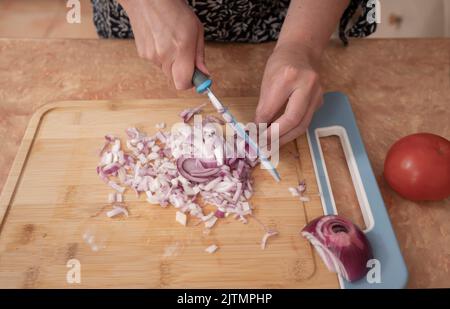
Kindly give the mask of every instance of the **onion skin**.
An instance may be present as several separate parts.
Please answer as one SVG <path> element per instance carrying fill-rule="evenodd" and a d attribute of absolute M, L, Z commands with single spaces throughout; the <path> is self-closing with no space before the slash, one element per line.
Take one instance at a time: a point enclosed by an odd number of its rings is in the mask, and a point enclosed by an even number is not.
<path fill-rule="evenodd" d="M 214 178 L 220 173 L 220 168 L 214 167 L 209 161 L 203 162 L 198 159 L 194 158 L 189 158 L 182 156 L 177 159 L 177 168 L 180 174 L 187 179 L 199 183 L 203 183 L 208 181 Z M 210 167 L 204 167 L 207 166 L 212 166 Z"/>
<path fill-rule="evenodd" d="M 348 281 L 353 282 L 358 280 L 365 276 L 368 270 L 367 265 L 367 261 L 373 258 L 373 254 L 372 249 L 364 233 L 357 226 L 347 219 L 334 215 L 328 215 L 319 217 L 313 220 L 302 230 L 301 234 L 309 240 L 313 245 L 330 271 L 336 272 Z"/>
<path fill-rule="evenodd" d="M 235 170 L 240 180 L 247 179 L 250 177 L 250 165 L 242 159 L 235 159 L 226 161 L 224 165 L 220 167 L 217 165 L 217 161 L 209 160 L 203 160 L 195 158 L 180 156 L 177 160 L 177 167 L 178 171 L 182 176 L 191 181 L 198 183 L 204 183 L 212 180 L 219 176 L 223 176 L 228 173 L 224 173 L 224 169 L 228 168 L 231 171 Z M 232 162 L 231 164 L 228 162 Z"/>

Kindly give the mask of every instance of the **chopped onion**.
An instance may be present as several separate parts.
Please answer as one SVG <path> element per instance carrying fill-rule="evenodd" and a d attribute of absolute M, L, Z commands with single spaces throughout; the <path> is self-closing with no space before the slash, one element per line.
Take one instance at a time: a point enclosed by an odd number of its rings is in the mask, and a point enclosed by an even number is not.
<path fill-rule="evenodd" d="M 295 197 L 299 197 L 299 200 L 303 202 L 309 202 L 310 200 L 310 198 L 306 196 L 304 196 L 304 192 L 306 191 L 306 184 L 304 180 L 300 182 L 298 186 L 294 187 L 289 187 L 288 190 L 291 194 L 291 195 Z"/>
<path fill-rule="evenodd" d="M 221 210 L 219 210 L 219 209 L 215 211 L 214 215 L 218 218 L 223 218 L 225 217 L 225 213 Z"/>
<path fill-rule="evenodd" d="M 163 133 L 159 131 L 159 132 L 156 133 L 156 136 L 159 141 L 163 143 L 165 143 L 167 140 L 167 138 L 164 133 Z"/>
<path fill-rule="evenodd" d="M 263 236 L 262 240 L 261 241 L 261 249 L 265 250 L 267 242 L 269 238 L 273 236 L 278 235 L 278 232 L 274 230 L 268 230 Z"/>
<path fill-rule="evenodd" d="M 212 218 L 214 215 L 214 213 L 212 212 L 207 215 L 205 215 L 201 217 L 202 221 L 206 221 L 205 222 Z"/>
<path fill-rule="evenodd" d="M 302 180 L 297 187 L 298 192 L 301 194 L 306 191 L 306 184 L 305 180 Z"/>
<path fill-rule="evenodd" d="M 297 189 L 293 187 L 289 187 L 288 189 L 289 191 L 292 195 L 293 196 L 299 196 L 299 193 Z"/>
<path fill-rule="evenodd" d="M 123 202 L 123 195 L 121 193 L 117 193 L 115 196 L 116 202 L 121 203 Z"/>
<path fill-rule="evenodd" d="M 305 202 L 310 202 L 310 198 L 305 196 L 301 196 L 300 198 L 299 196 L 300 201 Z"/>
<path fill-rule="evenodd" d="M 108 202 L 111 204 L 115 202 L 116 202 L 116 193 L 110 193 L 108 196 Z"/>
<path fill-rule="evenodd" d="M 204 118 L 203 123 L 203 124 L 212 123 L 216 123 L 220 125 L 224 125 L 225 123 L 226 122 L 222 119 L 214 115 L 208 115 Z"/>
<path fill-rule="evenodd" d="M 117 191 L 117 192 L 122 193 L 125 191 L 125 188 L 120 186 L 115 182 L 113 181 L 109 181 L 108 183 L 110 187 Z"/>
<path fill-rule="evenodd" d="M 218 250 L 218 246 L 214 244 L 209 246 L 204 250 L 208 253 L 211 254 L 217 251 Z"/>
<path fill-rule="evenodd" d="M 336 272 L 348 281 L 352 282 L 360 279 L 365 276 L 368 270 L 366 266 L 369 259 L 373 258 L 372 249 L 364 233 L 354 224 L 350 221 L 342 217 L 334 215 L 327 215 L 315 219 L 308 224 L 302 231 L 302 235 L 308 239 L 315 248 L 330 271 Z"/>
<path fill-rule="evenodd" d="M 128 214 L 126 209 L 114 203 L 122 203 L 125 190 L 130 189 L 138 195 L 145 193 L 146 200 L 151 204 L 166 208 L 169 204 L 177 209 L 176 221 L 183 225 L 187 222 L 188 216 L 195 217 L 205 224 L 206 230 L 212 229 L 218 220 L 232 214 L 243 223 L 247 223 L 246 216 L 251 215 L 252 211 L 249 201 L 253 193 L 251 171 L 258 161 L 247 158 L 234 157 L 230 158 L 224 157 L 228 146 L 223 137 L 223 132 L 219 128 L 223 121 L 210 114 L 203 122 L 202 159 L 192 157 L 193 150 L 197 149 L 193 139 L 194 127 L 187 123 L 178 126 L 170 132 L 162 132 L 166 124 L 160 123 L 155 126 L 158 130 L 152 137 L 133 127 L 126 129 L 127 139 L 123 142 L 118 138 L 111 135 L 105 136 L 105 143 L 100 153 L 100 161 L 97 169 L 98 177 L 116 191 L 108 196 L 108 201 L 114 207 L 106 214 L 112 217 L 122 213 Z M 198 107 L 187 109 L 180 114 L 185 122 L 201 111 L 204 104 Z M 202 200 L 203 204 L 213 205 L 216 209 L 205 215 L 204 210 L 198 203 L 198 199 Z M 247 153 L 248 148 L 244 141 L 235 135 L 235 146 L 241 145 Z"/>
<path fill-rule="evenodd" d="M 104 153 L 104 155 L 103 155 L 101 160 L 101 164 L 104 165 L 112 164 L 113 162 L 113 153 L 111 152 L 106 152 L 108 153 Z"/>
<path fill-rule="evenodd" d="M 158 129 L 164 129 L 166 125 L 164 122 L 162 122 L 157 124 L 154 126 Z"/>
<path fill-rule="evenodd" d="M 182 111 L 179 115 L 183 120 L 185 123 L 189 121 L 194 115 L 200 113 L 202 110 L 205 105 L 206 107 L 206 103 L 204 103 L 199 106 L 194 108 L 188 108 Z"/>
<path fill-rule="evenodd" d="M 205 222 L 205 227 L 209 229 L 210 229 L 214 226 L 217 221 L 218 218 L 216 216 L 212 216 L 210 219 Z"/>
<path fill-rule="evenodd" d="M 157 198 L 153 195 L 151 191 L 146 191 L 147 197 L 147 201 L 151 204 L 159 204 L 159 202 Z"/>
<path fill-rule="evenodd" d="M 83 235 L 83 239 L 84 239 L 86 243 L 90 245 L 94 243 L 95 238 L 94 234 L 93 236 L 90 232 L 85 232 Z"/>
<path fill-rule="evenodd" d="M 112 210 L 108 211 L 106 214 L 107 216 L 111 218 L 116 216 L 120 214 L 123 214 L 128 217 L 129 215 L 129 214 L 126 208 L 119 206 L 114 205 Z"/>
<path fill-rule="evenodd" d="M 187 216 L 183 212 L 177 211 L 176 214 L 176 221 L 181 224 L 181 225 L 186 226 L 187 220 Z"/>

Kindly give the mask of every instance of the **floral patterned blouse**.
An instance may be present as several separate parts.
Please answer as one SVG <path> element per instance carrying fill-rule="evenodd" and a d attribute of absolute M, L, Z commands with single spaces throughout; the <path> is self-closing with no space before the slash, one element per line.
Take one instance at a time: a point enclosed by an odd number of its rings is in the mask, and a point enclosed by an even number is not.
<path fill-rule="evenodd" d="M 234 42 L 247 42 L 256 43 L 277 40 L 289 5 L 290 0 L 187 0 L 204 26 L 206 40 L 211 41 Z M 131 26 L 126 12 L 116 0 L 92 0 L 94 13 L 94 22 L 99 36 L 105 38 L 133 38 Z M 372 12 L 373 0 L 352 0 L 344 12 L 339 24 L 339 36 L 344 44 L 348 44 L 348 37 L 362 37 L 372 34 L 376 29 L 376 23 L 369 16 Z"/>

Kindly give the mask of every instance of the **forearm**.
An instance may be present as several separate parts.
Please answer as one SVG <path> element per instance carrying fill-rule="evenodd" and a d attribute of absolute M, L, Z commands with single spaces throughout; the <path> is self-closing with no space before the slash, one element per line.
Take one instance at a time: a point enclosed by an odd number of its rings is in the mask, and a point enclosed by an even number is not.
<path fill-rule="evenodd" d="M 320 55 L 327 43 L 330 37 L 334 31 L 344 11 L 348 5 L 350 0 L 292 0 L 276 46 L 287 45 L 293 45 L 304 46 L 310 49 L 315 54 Z"/>

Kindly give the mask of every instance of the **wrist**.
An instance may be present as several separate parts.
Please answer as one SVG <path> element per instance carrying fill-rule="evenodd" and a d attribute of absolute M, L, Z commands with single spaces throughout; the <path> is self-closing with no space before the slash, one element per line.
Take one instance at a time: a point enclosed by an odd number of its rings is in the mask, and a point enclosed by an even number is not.
<path fill-rule="evenodd" d="M 297 53 L 302 54 L 315 61 L 319 61 L 321 57 L 324 49 L 319 46 L 315 46 L 301 40 L 290 40 L 286 39 L 282 40 L 279 39 L 274 49 L 274 52 L 278 51 L 287 50 Z"/>

